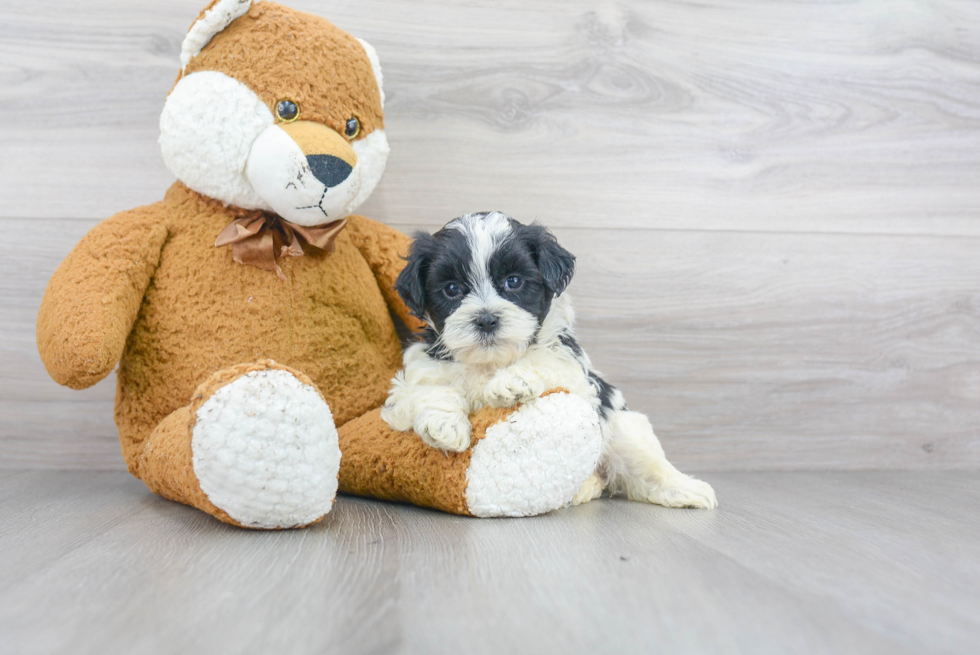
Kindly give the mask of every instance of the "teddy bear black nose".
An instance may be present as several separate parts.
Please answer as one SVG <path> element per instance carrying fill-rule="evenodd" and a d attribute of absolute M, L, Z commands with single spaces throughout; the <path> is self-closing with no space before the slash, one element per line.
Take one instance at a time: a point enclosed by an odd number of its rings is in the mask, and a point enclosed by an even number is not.
<path fill-rule="evenodd" d="M 328 188 L 336 186 L 346 180 L 352 171 L 352 167 L 348 163 L 337 157 L 330 155 L 308 155 L 307 159 L 314 176 Z"/>

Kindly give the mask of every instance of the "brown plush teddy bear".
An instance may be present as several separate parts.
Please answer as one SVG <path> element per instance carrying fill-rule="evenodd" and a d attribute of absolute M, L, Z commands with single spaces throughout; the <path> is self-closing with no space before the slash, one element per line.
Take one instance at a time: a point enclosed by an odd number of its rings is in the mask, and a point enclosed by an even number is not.
<path fill-rule="evenodd" d="M 182 45 L 180 73 L 162 112 L 160 144 L 166 164 L 178 179 L 161 202 L 116 214 L 91 230 L 58 268 L 48 286 L 38 318 L 38 346 L 45 365 L 56 382 L 81 390 L 103 379 L 119 364 L 115 417 L 128 469 L 157 494 L 201 509 L 228 523 L 257 528 L 297 527 L 317 521 L 330 510 L 339 484 L 342 491 L 482 516 L 535 514 L 567 504 L 594 469 L 600 452 L 596 415 L 585 401 L 557 392 L 515 409 L 488 409 L 473 417 L 473 448 L 452 456 L 428 447 L 414 434 L 393 432 L 377 415 L 403 354 L 390 311 L 412 328 L 420 327 L 393 289 L 410 242 L 406 235 L 353 213 L 377 185 L 387 157 L 380 67 L 374 49 L 324 20 L 267 1 L 215 0 L 198 16 Z"/>

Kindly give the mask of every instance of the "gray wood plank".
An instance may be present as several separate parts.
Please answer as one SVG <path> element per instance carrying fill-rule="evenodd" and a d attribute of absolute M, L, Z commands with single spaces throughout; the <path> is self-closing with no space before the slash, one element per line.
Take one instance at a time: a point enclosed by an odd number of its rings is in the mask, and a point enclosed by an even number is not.
<path fill-rule="evenodd" d="M 399 224 L 436 222 L 475 208 L 496 207 L 561 226 L 955 234 L 980 235 L 980 5 L 964 0 L 908 4 L 897 12 L 884 3 L 675 2 L 599 1 L 397 3 L 374 0 L 340 6 L 319 0 L 293 0 L 292 6 L 327 16 L 376 45 L 386 69 L 388 130 L 393 150 L 387 177 L 364 211 Z M 97 218 L 159 198 L 170 179 L 156 148 L 158 114 L 176 71 L 180 40 L 204 1 L 148 2 L 43 0 L 7 8 L 0 32 L 0 198 L 0 217 Z"/>
<path fill-rule="evenodd" d="M 560 229 L 558 238 L 580 258 L 570 292 L 577 302 L 581 340 L 598 368 L 623 390 L 631 407 L 649 413 L 670 455 L 683 469 L 710 470 L 901 468 L 968 468 L 980 466 L 980 384 L 980 299 L 976 286 L 980 271 L 976 240 L 966 238 Z M 60 388 L 47 377 L 35 349 L 34 323 L 45 281 L 57 263 L 92 222 L 0 220 L 0 227 L 19 247 L 0 260 L 0 329 L 0 458 L 18 466 L 121 468 L 110 408 L 114 390 L 114 378 L 82 393 Z"/>
<path fill-rule="evenodd" d="M 916 652 L 970 652 L 978 642 L 977 580 L 980 575 L 980 523 L 976 519 L 980 475 L 975 471 L 917 474 L 901 472 L 870 472 L 858 474 L 777 473 L 741 478 L 727 501 L 729 514 L 710 531 L 692 522 L 685 532 L 777 584 L 804 591 L 844 611 L 847 616 Z M 941 624 L 931 623 L 919 610 L 925 606 L 945 616 Z"/>
<path fill-rule="evenodd" d="M 304 531 L 252 532 L 227 527 L 198 512 L 155 497 L 127 474 L 111 472 L 0 472 L 0 653 L 76 652 L 176 652 L 407 653 L 489 652 L 834 653 L 971 653 L 980 635 L 980 565 L 980 476 L 976 472 L 720 473 L 711 476 L 723 504 L 714 513 L 673 510 L 609 499 L 531 519 L 476 520 L 358 499 L 339 498 L 327 522 Z"/>
<path fill-rule="evenodd" d="M 88 400 L 18 401 L 0 400 L 0 466 L 16 466 L 28 468 L 63 469 L 96 469 L 125 470 L 126 466 L 122 458 L 118 434 L 113 420 L 113 400 Z M 114 374 L 111 380 L 101 385 L 105 388 L 114 383 Z"/>
<path fill-rule="evenodd" d="M 977 432 L 980 389 L 977 385 L 980 328 L 974 266 L 978 244 L 974 240 L 867 236 L 664 232 L 650 233 L 565 231 L 562 239 L 583 261 L 571 292 L 579 299 L 580 334 L 597 367 L 623 389 L 631 406 L 650 414 L 670 453 L 693 466 L 728 468 L 728 461 L 746 462 L 745 468 L 838 468 L 973 467 L 980 450 Z"/>

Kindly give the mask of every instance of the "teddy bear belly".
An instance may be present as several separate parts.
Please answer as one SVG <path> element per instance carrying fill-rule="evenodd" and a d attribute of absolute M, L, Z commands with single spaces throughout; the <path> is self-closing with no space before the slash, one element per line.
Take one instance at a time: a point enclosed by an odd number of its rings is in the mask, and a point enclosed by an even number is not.
<path fill-rule="evenodd" d="M 222 252 L 204 251 L 193 267 L 163 257 L 120 362 L 116 417 L 123 443 L 142 441 L 158 422 L 175 409 L 188 404 L 196 387 L 214 372 L 235 365 L 267 358 L 299 370 L 312 378 L 330 406 L 338 426 L 384 403 L 390 381 L 400 364 L 401 347 L 387 307 L 371 271 L 353 247 L 339 242 L 336 253 L 323 257 L 304 257 L 282 262 L 288 281 L 283 283 L 270 272 L 225 261 Z"/>

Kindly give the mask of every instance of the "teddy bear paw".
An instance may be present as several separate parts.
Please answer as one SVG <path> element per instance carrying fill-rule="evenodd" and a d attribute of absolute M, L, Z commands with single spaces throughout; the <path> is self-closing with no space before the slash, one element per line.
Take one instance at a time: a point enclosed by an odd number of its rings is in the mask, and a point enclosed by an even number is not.
<path fill-rule="evenodd" d="M 288 371 L 280 369 L 267 369 L 249 372 L 220 388 L 198 409 L 192 436 L 193 466 L 202 490 L 214 504 L 243 526 L 266 529 L 297 527 L 314 522 L 330 511 L 337 490 L 340 455 L 337 432 L 330 408 L 315 388 L 301 381 Z"/>

